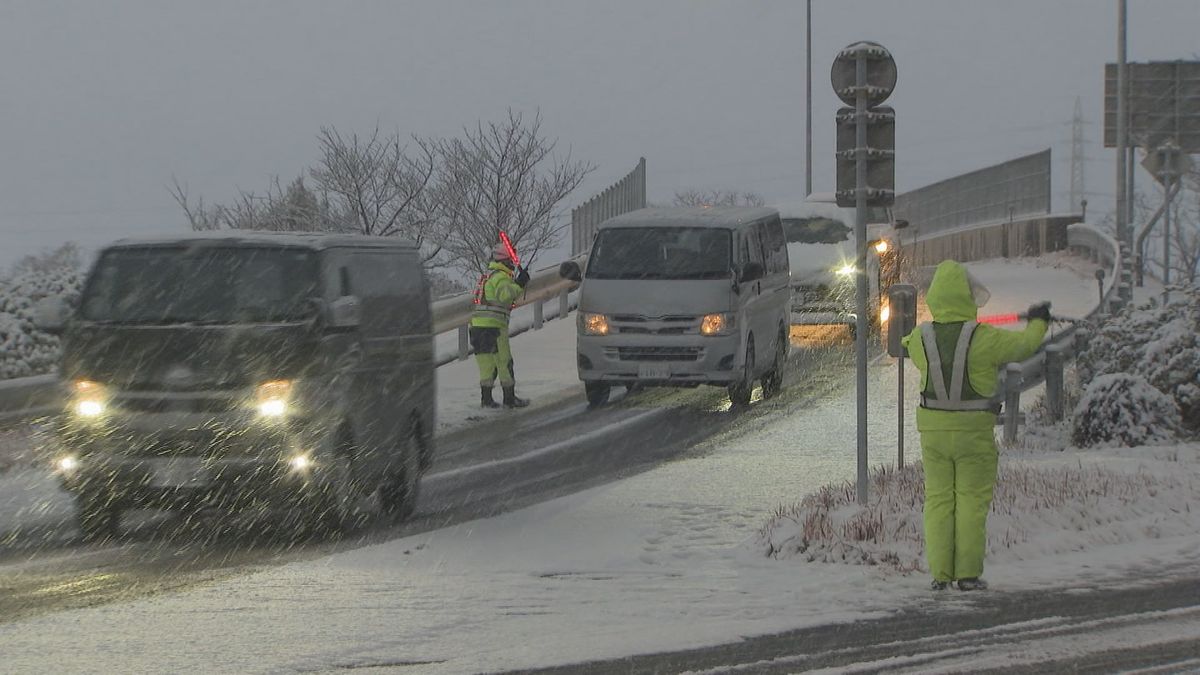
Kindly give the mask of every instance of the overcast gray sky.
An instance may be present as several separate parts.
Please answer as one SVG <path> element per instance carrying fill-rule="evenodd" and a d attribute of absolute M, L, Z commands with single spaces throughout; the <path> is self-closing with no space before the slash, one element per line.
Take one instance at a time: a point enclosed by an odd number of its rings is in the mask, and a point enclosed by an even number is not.
<path fill-rule="evenodd" d="M 666 202 L 679 187 L 729 187 L 760 192 L 772 202 L 800 198 L 804 191 L 804 1 L 562 0 L 487 2 L 374 0 L 2 1 L 0 11 L 0 262 L 71 239 L 91 248 L 112 237 L 183 229 L 183 218 L 167 191 L 172 175 L 209 200 L 226 201 L 240 188 L 261 191 L 275 174 L 289 180 L 316 159 L 319 126 L 364 132 L 374 127 L 427 136 L 451 135 L 477 120 L 500 118 L 507 108 L 542 112 L 545 130 L 598 169 L 571 202 L 578 203 L 647 158 L 650 198 Z M 1055 190 L 1066 193 L 1072 111 L 1079 95 L 1087 118 L 1088 190 L 1112 195 L 1112 151 L 1100 148 L 1103 62 L 1115 60 L 1117 0 L 818 0 L 814 1 L 814 183 L 817 190 L 832 190 L 833 113 L 839 105 L 829 86 L 829 66 L 838 49 L 861 38 L 882 42 L 896 57 L 900 79 L 890 103 L 897 111 L 897 187 L 907 189 L 1050 146 L 1056 158 Z M 1194 59 L 1200 50 L 1200 0 L 1131 0 L 1129 38 L 1130 60 Z"/>

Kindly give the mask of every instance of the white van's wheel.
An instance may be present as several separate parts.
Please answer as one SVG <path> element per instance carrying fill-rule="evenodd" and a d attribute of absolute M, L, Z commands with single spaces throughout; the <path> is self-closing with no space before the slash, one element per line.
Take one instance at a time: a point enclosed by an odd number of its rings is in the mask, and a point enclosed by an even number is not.
<path fill-rule="evenodd" d="M 609 384 L 598 382 L 585 382 L 585 391 L 589 406 L 596 407 L 604 405 L 609 399 L 611 388 Z"/>
<path fill-rule="evenodd" d="M 749 405 L 753 390 L 754 376 L 753 368 L 755 355 L 753 337 L 748 337 L 747 347 L 742 381 L 729 386 L 728 391 L 731 401 L 735 405 Z"/>
<path fill-rule="evenodd" d="M 771 370 L 764 374 L 762 379 L 763 395 L 764 399 L 772 398 L 780 392 L 782 388 L 784 370 L 786 366 L 788 346 L 786 331 L 781 330 L 777 339 L 775 359 Z"/>

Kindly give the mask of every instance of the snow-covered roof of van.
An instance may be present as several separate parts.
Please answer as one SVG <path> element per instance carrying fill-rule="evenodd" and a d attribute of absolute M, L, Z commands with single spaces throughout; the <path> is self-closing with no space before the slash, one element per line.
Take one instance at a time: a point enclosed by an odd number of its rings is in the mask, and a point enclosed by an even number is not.
<path fill-rule="evenodd" d="M 640 209 L 610 219 L 601 224 L 601 229 L 612 227 L 699 227 L 732 228 L 742 223 L 757 221 L 777 214 L 776 209 L 757 207 L 736 207 L 720 206 L 718 207 L 656 207 Z"/>
<path fill-rule="evenodd" d="M 388 237 L 361 236 L 345 234 L 259 231 L 247 230 L 223 230 L 203 232 L 188 232 L 173 236 L 153 236 L 118 239 L 106 247 L 184 246 L 190 245 L 235 246 L 278 246 L 304 248 L 316 250 L 338 247 L 416 248 L 415 242 L 405 239 Z"/>

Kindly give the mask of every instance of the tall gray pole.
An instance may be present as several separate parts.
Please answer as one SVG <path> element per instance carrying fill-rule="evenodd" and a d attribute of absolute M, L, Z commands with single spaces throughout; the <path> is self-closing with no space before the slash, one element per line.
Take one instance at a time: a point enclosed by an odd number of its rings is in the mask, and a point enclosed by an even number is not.
<path fill-rule="evenodd" d="M 1128 80 L 1126 58 L 1126 0 L 1118 0 L 1118 42 L 1116 143 L 1117 147 L 1117 190 L 1116 223 L 1117 237 L 1124 251 L 1121 278 L 1116 281 L 1121 292 L 1121 299 L 1128 300 L 1127 262 L 1130 258 L 1132 238 L 1129 234 L 1127 202 L 1131 195 L 1126 194 L 1127 186 L 1126 179 L 1127 159 L 1126 155 L 1128 141 L 1127 136 L 1128 120 L 1127 97 Z"/>
<path fill-rule="evenodd" d="M 855 201 L 856 205 L 855 228 L 857 250 L 856 263 L 856 349 L 857 383 L 857 494 L 859 505 L 866 505 L 868 497 L 867 472 L 868 453 L 867 442 L 867 339 L 868 325 L 867 316 L 868 294 L 866 225 L 867 215 L 867 88 L 867 54 L 860 50 L 856 59 L 856 179 Z"/>
<path fill-rule="evenodd" d="M 813 193 L 812 186 L 812 9 L 811 0 L 807 0 L 806 29 L 806 155 L 806 169 L 805 173 L 806 181 L 806 198 Z"/>
<path fill-rule="evenodd" d="M 1163 186 L 1167 186 L 1165 191 L 1166 195 L 1164 218 L 1163 273 L 1163 300 L 1164 306 L 1169 300 L 1170 295 L 1168 289 L 1170 282 L 1170 247 L 1171 225 L 1171 202 L 1172 192 L 1171 188 L 1174 178 L 1169 171 L 1164 170 Z"/>

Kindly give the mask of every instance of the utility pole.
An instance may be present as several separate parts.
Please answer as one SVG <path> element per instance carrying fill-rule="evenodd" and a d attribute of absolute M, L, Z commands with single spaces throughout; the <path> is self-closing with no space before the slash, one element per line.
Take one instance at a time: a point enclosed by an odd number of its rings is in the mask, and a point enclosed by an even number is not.
<path fill-rule="evenodd" d="M 1071 164 L 1069 205 L 1071 210 L 1082 207 L 1082 201 L 1086 198 L 1084 139 L 1083 134 L 1084 121 L 1081 104 L 1081 100 L 1078 96 L 1075 102 L 1072 129 Z"/>
<path fill-rule="evenodd" d="M 1117 281 L 1119 297 L 1124 301 L 1129 301 L 1132 295 L 1130 262 L 1132 251 L 1132 240 L 1128 218 L 1128 203 L 1132 196 L 1127 193 L 1127 175 L 1128 161 L 1127 156 L 1128 137 L 1128 78 L 1126 56 L 1126 28 L 1127 4 L 1126 0 L 1118 0 L 1118 33 L 1116 146 L 1117 152 L 1117 190 L 1116 223 L 1117 237 L 1123 250 L 1121 276 Z"/>
<path fill-rule="evenodd" d="M 812 90 L 812 0 L 807 0 L 806 27 L 806 158 L 806 169 L 805 173 L 806 181 L 806 198 L 812 194 Z"/>

